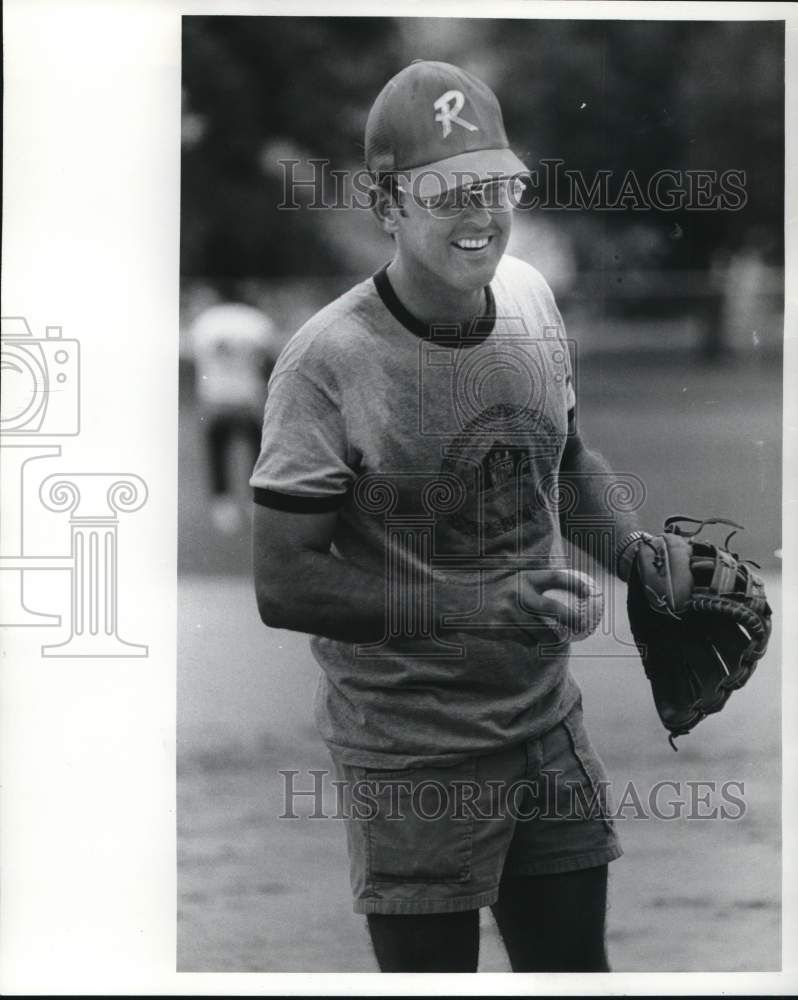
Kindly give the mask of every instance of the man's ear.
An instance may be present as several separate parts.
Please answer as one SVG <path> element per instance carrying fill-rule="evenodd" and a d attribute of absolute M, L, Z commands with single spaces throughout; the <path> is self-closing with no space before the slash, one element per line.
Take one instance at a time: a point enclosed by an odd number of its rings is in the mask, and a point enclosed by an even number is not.
<path fill-rule="evenodd" d="M 393 236 L 398 230 L 400 225 L 399 218 L 406 215 L 401 204 L 402 192 L 377 185 L 374 189 L 374 201 L 372 209 L 384 232 Z"/>

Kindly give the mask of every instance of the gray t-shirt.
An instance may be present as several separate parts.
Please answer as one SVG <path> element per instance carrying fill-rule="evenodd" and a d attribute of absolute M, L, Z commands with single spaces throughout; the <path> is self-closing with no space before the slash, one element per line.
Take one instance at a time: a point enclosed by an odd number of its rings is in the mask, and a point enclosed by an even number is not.
<path fill-rule="evenodd" d="M 534 267 L 505 255 L 486 293 L 487 311 L 468 331 L 425 327 L 402 307 L 383 269 L 320 311 L 288 342 L 272 374 L 265 411 L 261 453 L 251 479 L 256 503 L 293 511 L 338 511 L 332 553 L 384 579 L 387 603 L 385 640 L 368 647 L 313 636 L 310 646 L 323 671 L 316 698 L 316 717 L 323 739 L 345 762 L 365 767 L 400 768 L 423 763 L 450 763 L 541 735 L 559 722 L 578 699 L 578 689 L 567 668 L 567 649 L 518 643 L 504 629 L 469 631 L 468 624 L 490 622 L 480 607 L 480 567 L 524 566 L 528 569 L 565 566 L 559 529 L 557 475 L 574 400 L 569 355 L 561 319 L 549 287 Z M 455 581 L 464 598 L 455 619 L 442 620 L 435 603 L 435 580 Z"/>

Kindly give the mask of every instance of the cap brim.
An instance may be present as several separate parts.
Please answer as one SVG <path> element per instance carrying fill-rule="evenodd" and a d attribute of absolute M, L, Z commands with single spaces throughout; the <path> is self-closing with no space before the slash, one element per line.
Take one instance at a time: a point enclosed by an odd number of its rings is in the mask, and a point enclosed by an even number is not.
<path fill-rule="evenodd" d="M 414 196 L 421 198 L 435 197 L 447 190 L 502 176 L 512 176 L 530 172 L 524 163 L 508 148 L 500 148 L 465 152 L 427 165 L 397 172 L 407 178 L 412 187 Z"/>

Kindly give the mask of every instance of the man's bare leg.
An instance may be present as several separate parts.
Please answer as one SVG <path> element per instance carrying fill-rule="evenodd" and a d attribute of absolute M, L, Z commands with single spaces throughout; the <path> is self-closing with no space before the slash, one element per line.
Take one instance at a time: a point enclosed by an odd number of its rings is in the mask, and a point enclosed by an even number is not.
<path fill-rule="evenodd" d="M 478 963 L 479 943 L 479 910 L 470 910 L 464 912 L 417 915 L 394 915 L 372 914 L 367 916 L 369 931 L 381 972 L 476 972 Z"/>
<path fill-rule="evenodd" d="M 605 926 L 607 879 L 607 864 L 599 867 L 557 874 L 510 877 L 502 880 L 499 898 L 492 908 L 508 953 L 513 971 L 590 972 L 609 971 L 605 942 Z"/>

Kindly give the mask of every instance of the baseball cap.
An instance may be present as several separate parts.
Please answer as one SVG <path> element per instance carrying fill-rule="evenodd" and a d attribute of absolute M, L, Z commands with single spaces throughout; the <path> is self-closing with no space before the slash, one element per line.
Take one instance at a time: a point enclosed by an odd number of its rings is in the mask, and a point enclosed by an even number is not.
<path fill-rule="evenodd" d="M 499 103 L 491 89 L 478 78 L 459 67 L 443 62 L 415 60 L 389 81 L 377 97 L 368 116 L 365 133 L 366 168 L 373 174 L 391 172 L 404 174 L 419 197 L 432 197 L 444 191 L 479 179 L 528 173 L 528 169 L 509 147 Z"/>

